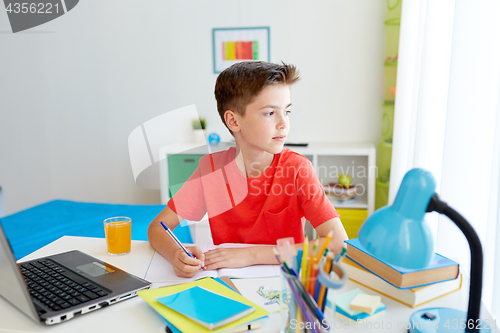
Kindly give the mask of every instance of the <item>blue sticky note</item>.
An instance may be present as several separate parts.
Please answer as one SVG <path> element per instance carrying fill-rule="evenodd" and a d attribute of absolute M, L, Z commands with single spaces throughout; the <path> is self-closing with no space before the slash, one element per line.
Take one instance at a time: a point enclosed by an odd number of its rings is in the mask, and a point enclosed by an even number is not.
<path fill-rule="evenodd" d="M 174 294 L 158 298 L 157 301 L 197 323 L 211 330 L 229 324 L 255 311 L 253 307 L 210 291 L 198 286 L 196 286 Z"/>

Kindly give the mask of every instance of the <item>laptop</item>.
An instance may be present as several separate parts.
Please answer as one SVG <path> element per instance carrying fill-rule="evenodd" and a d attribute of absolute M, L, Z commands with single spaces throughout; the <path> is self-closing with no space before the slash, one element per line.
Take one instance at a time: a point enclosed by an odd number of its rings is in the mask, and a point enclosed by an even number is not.
<path fill-rule="evenodd" d="M 71 251 L 28 261 L 17 264 L 10 246 L 0 222 L 0 295 L 29 317 L 38 322 L 48 325 L 56 324 L 67 321 L 77 316 L 88 313 L 136 296 L 136 292 L 150 287 L 151 283 L 79 251 Z"/>

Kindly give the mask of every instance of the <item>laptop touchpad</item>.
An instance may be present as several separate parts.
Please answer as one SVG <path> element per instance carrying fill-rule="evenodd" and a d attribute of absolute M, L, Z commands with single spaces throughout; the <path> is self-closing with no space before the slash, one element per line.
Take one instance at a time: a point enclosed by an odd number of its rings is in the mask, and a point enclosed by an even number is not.
<path fill-rule="evenodd" d="M 101 264 L 97 262 L 94 262 L 79 266 L 75 267 L 81 271 L 88 274 L 93 277 L 97 277 L 106 274 L 114 272 L 114 270 Z"/>

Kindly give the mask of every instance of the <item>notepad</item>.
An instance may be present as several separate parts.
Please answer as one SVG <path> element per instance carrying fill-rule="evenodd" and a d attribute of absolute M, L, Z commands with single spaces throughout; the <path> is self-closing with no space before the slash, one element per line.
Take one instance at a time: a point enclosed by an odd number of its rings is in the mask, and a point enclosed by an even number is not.
<path fill-rule="evenodd" d="M 350 309 L 355 310 L 362 311 L 370 314 L 374 314 L 375 311 L 379 306 L 381 302 L 381 296 L 377 296 L 360 293 L 355 296 L 355 298 L 351 301 L 350 305 Z"/>
<path fill-rule="evenodd" d="M 232 331 L 243 325 L 248 325 L 268 316 L 269 312 L 232 290 L 211 278 L 206 278 L 195 281 L 166 287 L 138 291 L 137 294 L 144 300 L 160 315 L 176 328 L 179 332 L 191 332 L 206 333 L 225 332 Z M 188 319 L 184 316 L 158 302 L 157 299 L 166 296 L 178 293 L 184 290 L 190 289 L 195 286 L 198 286 L 253 307 L 256 311 L 236 321 L 212 331 Z"/>
<path fill-rule="evenodd" d="M 174 271 L 172 264 L 157 252 L 155 252 L 145 277 L 146 281 L 153 282 L 180 281 L 184 282 L 193 281 L 206 277 L 221 277 L 226 276 L 236 278 L 252 278 L 275 277 L 280 276 L 280 265 L 256 265 L 240 268 L 223 268 L 216 270 L 200 270 L 196 275 L 191 278 L 182 278 L 177 276 Z M 228 243 L 217 246 L 212 244 L 205 243 L 201 244 L 193 244 L 199 247 L 204 252 L 218 248 L 237 248 L 255 246 L 250 244 L 232 244 Z M 191 245 L 185 244 L 187 246 Z"/>
<path fill-rule="evenodd" d="M 335 294 L 335 310 L 337 315 L 343 319 L 348 321 L 350 320 L 355 323 L 373 318 L 384 313 L 386 309 L 386 305 L 380 302 L 373 314 L 371 314 L 361 311 L 351 309 L 350 306 L 351 303 L 355 298 L 358 294 L 367 294 L 358 288 L 341 294 Z"/>
<path fill-rule="evenodd" d="M 198 286 L 196 286 L 168 296 L 157 298 L 157 301 L 201 325 L 211 330 L 226 325 L 239 319 L 255 311 L 255 309 L 251 306 L 223 296 Z"/>

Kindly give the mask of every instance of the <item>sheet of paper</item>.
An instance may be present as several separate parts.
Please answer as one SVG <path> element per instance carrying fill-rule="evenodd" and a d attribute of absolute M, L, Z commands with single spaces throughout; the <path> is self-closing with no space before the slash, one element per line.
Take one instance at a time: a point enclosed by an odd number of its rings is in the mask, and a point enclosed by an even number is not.
<path fill-rule="evenodd" d="M 218 270 L 218 276 L 220 277 L 225 276 L 237 278 L 252 278 L 271 277 L 275 277 L 280 275 L 280 265 L 255 265 L 242 268 L 222 268 Z M 243 244 L 225 243 L 218 246 L 218 248 L 238 248 L 256 246 L 252 244 Z"/>
<path fill-rule="evenodd" d="M 253 265 L 255 266 L 250 266 L 242 268 L 223 268 L 218 270 L 218 276 L 223 277 L 221 276 L 226 276 L 234 278 L 253 278 L 272 277 L 276 277 L 280 275 L 280 270 L 279 265 Z"/>
<path fill-rule="evenodd" d="M 281 278 L 273 278 L 245 279 L 233 279 L 232 281 L 239 290 L 241 290 L 244 297 L 272 313 L 277 313 L 281 311 L 281 307 L 278 301 L 273 301 L 267 297 L 265 297 L 261 294 L 269 295 L 269 293 L 275 294 L 279 294 L 281 290 Z"/>
<path fill-rule="evenodd" d="M 159 282 L 178 281 L 187 282 L 196 280 L 205 277 L 230 276 L 228 277 L 245 278 L 274 277 L 280 275 L 279 265 L 258 265 L 241 268 L 229 268 L 207 271 L 201 271 L 191 278 L 179 278 L 175 273 L 172 264 L 157 252 L 155 252 L 145 277 L 146 280 L 153 283 Z M 197 246 L 204 252 L 218 247 L 213 245 L 213 244 L 204 243 L 202 244 L 194 244 Z M 250 244 L 221 244 L 219 247 L 230 248 L 254 246 Z"/>
<path fill-rule="evenodd" d="M 159 282 L 178 281 L 188 282 L 196 280 L 205 277 L 217 277 L 217 271 L 204 271 L 202 270 L 192 278 L 182 278 L 177 276 L 174 271 L 173 266 L 170 262 L 157 252 L 155 252 L 151 261 L 150 265 L 146 274 L 145 279 L 146 280 L 153 283 Z"/>

